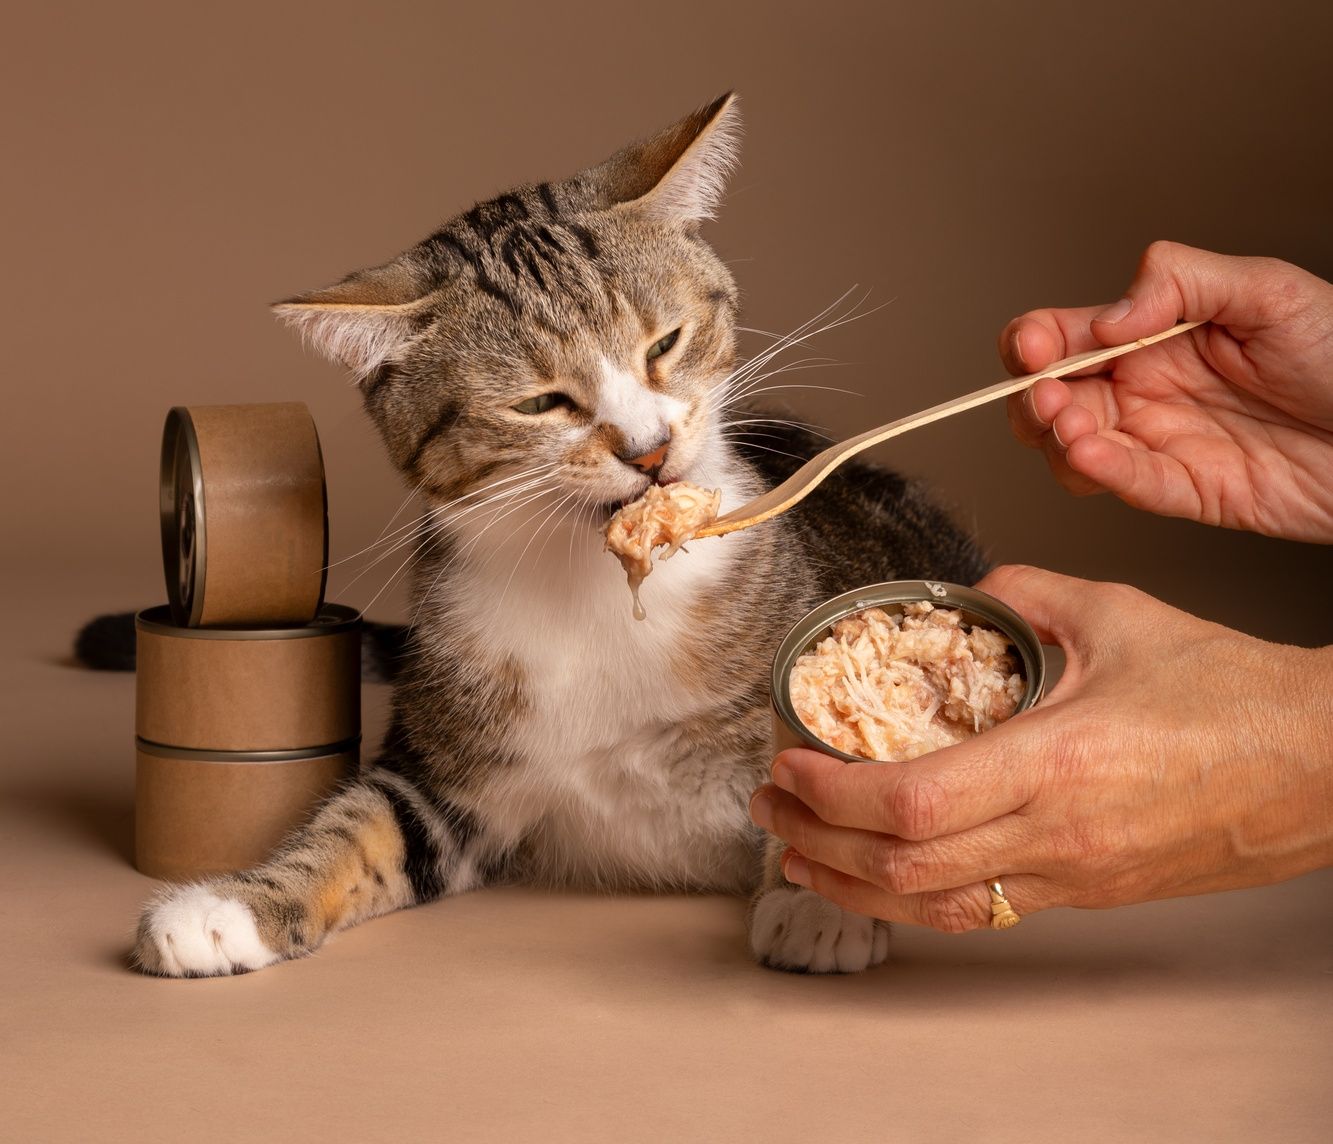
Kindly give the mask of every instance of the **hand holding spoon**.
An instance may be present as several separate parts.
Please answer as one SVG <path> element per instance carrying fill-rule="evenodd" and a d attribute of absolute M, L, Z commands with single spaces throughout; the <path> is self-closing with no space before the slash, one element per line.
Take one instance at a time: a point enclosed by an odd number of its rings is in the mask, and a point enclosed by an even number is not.
<path fill-rule="evenodd" d="M 1203 324 L 1199 322 L 1179 323 L 1165 331 L 1132 342 L 1082 353 L 1061 360 L 1036 373 L 1003 381 L 870 430 L 831 446 L 813 457 L 779 485 L 717 519 L 694 534 L 695 538 L 722 535 L 763 522 L 791 508 L 807 496 L 843 462 L 875 445 L 927 424 L 1025 390 L 1043 377 L 1059 378 L 1170 338 Z"/>

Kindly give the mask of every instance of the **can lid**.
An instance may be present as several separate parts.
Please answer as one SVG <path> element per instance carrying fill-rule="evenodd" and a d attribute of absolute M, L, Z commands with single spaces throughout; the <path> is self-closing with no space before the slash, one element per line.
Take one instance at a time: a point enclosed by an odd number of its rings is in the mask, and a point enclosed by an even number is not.
<path fill-rule="evenodd" d="M 197 624 L 203 613 L 203 586 L 206 582 L 207 544 L 205 489 L 197 433 L 188 407 L 176 406 L 168 411 L 164 425 L 160 458 L 159 515 L 163 561 L 170 611 L 175 624 L 183 626 Z"/>
<path fill-rule="evenodd" d="M 136 616 L 136 630 L 177 638 L 234 640 L 264 640 L 326 637 L 359 627 L 361 616 L 357 610 L 346 605 L 324 604 L 315 618 L 309 624 L 267 628 L 216 627 L 205 628 L 179 626 L 173 623 L 170 605 L 159 605 L 142 610 Z"/>
<path fill-rule="evenodd" d="M 360 735 L 332 744 L 318 747 L 286 750 L 252 751 L 223 751 L 178 747 L 161 744 L 136 736 L 135 742 L 136 750 L 145 755 L 187 762 L 211 762 L 241 764 L 260 764 L 290 762 L 322 758 L 346 753 L 358 749 L 361 739 Z"/>
<path fill-rule="evenodd" d="M 813 749 L 853 763 L 869 761 L 862 757 L 841 751 L 815 736 L 798 717 L 790 698 L 790 671 L 798 656 L 811 649 L 838 620 L 875 606 L 894 613 L 909 603 L 924 601 L 961 611 L 965 622 L 994 628 L 1007 636 L 1019 655 L 1026 688 L 1014 714 L 1033 706 L 1043 694 L 1045 679 L 1045 655 L 1039 638 L 1025 619 L 997 598 L 974 588 L 939 581 L 915 580 L 884 582 L 849 591 L 820 604 L 795 623 L 779 645 L 772 664 L 771 697 L 774 710 L 793 733 Z"/>

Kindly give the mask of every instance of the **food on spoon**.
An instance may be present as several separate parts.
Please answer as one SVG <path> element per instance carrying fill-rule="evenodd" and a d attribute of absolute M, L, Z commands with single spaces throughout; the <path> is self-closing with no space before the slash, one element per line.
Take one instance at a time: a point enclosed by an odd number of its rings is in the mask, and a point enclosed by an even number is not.
<path fill-rule="evenodd" d="M 992 629 L 965 623 L 961 612 L 922 601 L 905 605 L 900 616 L 872 607 L 834 623 L 831 634 L 795 661 L 789 676 L 791 702 L 802 723 L 820 740 L 848 754 L 879 761 L 903 761 L 966 740 L 1013 715 L 1025 689 L 1008 637 Z"/>
<path fill-rule="evenodd" d="M 706 490 L 682 481 L 660 486 L 652 484 L 639 499 L 623 506 L 612 517 L 605 529 L 606 549 L 614 553 L 626 571 L 634 603 L 634 617 L 640 620 L 647 618 L 639 597 L 639 588 L 652 569 L 652 554 L 655 548 L 668 547 L 660 559 L 667 559 L 717 518 L 721 497 L 720 490 Z"/>

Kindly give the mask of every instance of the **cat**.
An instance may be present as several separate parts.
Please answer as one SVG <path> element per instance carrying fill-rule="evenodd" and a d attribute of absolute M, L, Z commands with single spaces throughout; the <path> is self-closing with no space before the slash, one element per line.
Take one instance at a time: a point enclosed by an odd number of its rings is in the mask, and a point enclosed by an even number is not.
<path fill-rule="evenodd" d="M 621 890 L 688 890 L 750 895 L 749 947 L 760 964 L 797 972 L 854 972 L 885 960 L 888 925 L 849 913 L 781 878 L 777 845 L 749 821 L 746 804 L 771 763 L 768 675 L 775 646 L 794 621 L 830 594 L 905 575 L 973 583 L 987 568 L 975 544 L 913 482 L 863 463 L 847 464 L 797 509 L 761 526 L 699 543 L 658 567 L 642 591 L 648 619 L 636 622 L 620 565 L 602 550 L 602 530 L 612 511 L 655 482 L 685 481 L 720 490 L 733 508 L 784 478 L 819 445 L 812 436 L 776 421 L 754 432 L 732 408 L 748 371 L 737 368 L 738 286 L 699 230 L 714 214 L 735 159 L 740 118 L 733 93 L 565 181 L 523 186 L 476 205 L 392 261 L 275 305 L 277 314 L 352 373 L 391 458 L 424 502 L 409 633 L 396 675 L 391 726 L 377 762 L 337 792 L 259 868 L 165 889 L 142 913 L 133 959 L 144 972 L 178 977 L 246 972 L 313 952 L 332 933 L 389 911 L 500 883 Z"/>

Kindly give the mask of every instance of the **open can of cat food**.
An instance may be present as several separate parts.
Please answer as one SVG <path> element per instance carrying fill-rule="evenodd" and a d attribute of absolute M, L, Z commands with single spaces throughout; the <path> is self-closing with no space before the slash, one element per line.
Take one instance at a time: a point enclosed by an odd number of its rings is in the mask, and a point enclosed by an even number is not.
<path fill-rule="evenodd" d="M 976 589 L 942 582 L 916 580 L 886 582 L 847 592 L 820 604 L 796 623 L 780 643 L 773 662 L 771 684 L 774 752 L 793 747 L 807 747 L 850 762 L 881 761 L 843 750 L 821 739 L 802 721 L 792 695 L 792 673 L 800 657 L 813 652 L 833 634 L 834 625 L 870 609 L 879 609 L 897 623 L 911 605 L 927 603 L 934 609 L 956 611 L 959 630 L 988 629 L 1001 635 L 1008 643 L 1007 654 L 1019 678 L 1006 700 L 1006 719 L 1034 705 L 1043 694 L 1046 672 L 1045 652 L 1035 632 L 1021 616 L 998 599 Z"/>

